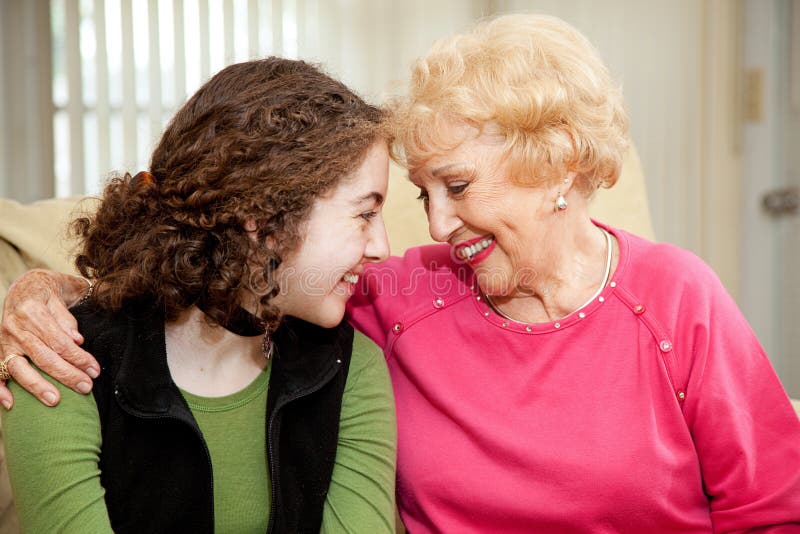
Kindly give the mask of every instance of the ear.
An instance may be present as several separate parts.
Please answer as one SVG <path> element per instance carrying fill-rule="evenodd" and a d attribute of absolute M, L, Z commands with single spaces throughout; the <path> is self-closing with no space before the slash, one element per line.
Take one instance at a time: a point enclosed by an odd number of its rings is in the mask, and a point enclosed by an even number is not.
<path fill-rule="evenodd" d="M 574 184 L 575 179 L 578 174 L 574 171 L 568 171 L 566 175 L 561 180 L 559 184 L 559 189 L 561 193 L 566 196 L 571 190 Z"/>
<path fill-rule="evenodd" d="M 577 173 L 574 171 L 566 169 L 564 174 L 557 178 L 554 177 L 549 179 L 543 186 L 545 189 L 552 190 L 553 193 L 567 195 L 573 186 Z"/>

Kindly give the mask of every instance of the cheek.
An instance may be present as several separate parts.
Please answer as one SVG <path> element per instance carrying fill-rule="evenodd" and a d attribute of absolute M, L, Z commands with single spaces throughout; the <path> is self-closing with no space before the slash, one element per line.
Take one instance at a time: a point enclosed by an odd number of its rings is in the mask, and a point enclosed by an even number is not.
<path fill-rule="evenodd" d="M 333 286 L 345 272 L 351 270 L 361 262 L 365 252 L 366 241 L 361 234 L 348 233 L 341 236 L 336 236 L 324 243 L 319 243 L 312 255 L 305 257 L 305 263 L 312 266 L 321 273 L 325 275 L 325 279 Z"/>
<path fill-rule="evenodd" d="M 504 199 L 492 194 L 478 194 L 476 193 L 466 198 L 462 205 L 461 215 L 463 219 L 472 223 L 479 225 L 481 229 L 491 230 L 494 234 L 498 227 L 508 216 L 507 209 Z"/>
<path fill-rule="evenodd" d="M 276 273 L 275 278 L 276 283 L 279 289 L 279 294 L 278 301 L 274 302 L 280 306 L 281 302 L 281 299 L 285 299 L 288 295 L 293 295 L 297 293 L 297 282 L 298 278 L 296 265 L 282 265 Z"/>
<path fill-rule="evenodd" d="M 522 194 L 518 195 L 510 194 L 505 197 L 493 207 L 492 216 L 496 218 L 499 224 L 506 228 L 511 234 L 512 239 L 516 236 L 528 233 L 531 228 L 541 224 L 538 201 Z"/>

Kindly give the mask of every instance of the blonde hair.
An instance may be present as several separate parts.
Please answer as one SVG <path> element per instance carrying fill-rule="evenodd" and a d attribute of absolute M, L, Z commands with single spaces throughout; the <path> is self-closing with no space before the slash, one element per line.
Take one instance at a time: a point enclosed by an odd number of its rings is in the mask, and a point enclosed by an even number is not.
<path fill-rule="evenodd" d="M 389 102 L 392 115 L 393 157 L 412 171 L 433 156 L 456 146 L 466 139 L 446 139 L 442 125 L 447 123 L 466 124 L 477 128 L 479 132 L 503 137 L 512 177 L 517 182 L 532 185 L 559 179 L 569 171 L 576 172 L 576 186 L 588 196 L 599 187 L 610 187 L 617 181 L 628 144 L 628 121 L 620 89 L 614 82 L 596 50 L 584 36 L 562 20 L 549 16 L 520 14 L 503 16 L 479 23 L 470 32 L 445 38 L 435 43 L 427 55 L 417 60 L 413 68 L 408 95 Z"/>

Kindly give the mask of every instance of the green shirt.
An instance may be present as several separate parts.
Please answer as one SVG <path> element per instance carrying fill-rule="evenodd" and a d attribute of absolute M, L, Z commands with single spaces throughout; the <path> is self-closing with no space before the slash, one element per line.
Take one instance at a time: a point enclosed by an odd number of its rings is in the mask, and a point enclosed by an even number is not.
<path fill-rule="evenodd" d="M 56 383 L 63 398 L 57 407 L 49 409 L 13 382 L 9 385 L 17 400 L 14 408 L 2 416 L 9 473 L 21 526 L 25 532 L 111 532 L 98 465 L 101 443 L 99 416 L 92 396 L 78 394 Z M 386 365 L 381 350 L 364 336 L 356 332 L 348 378 L 343 399 L 337 452 L 330 486 L 323 510 L 322 533 L 394 532 L 394 489 L 396 450 L 396 430 L 393 398 Z M 269 518 L 269 486 L 264 432 L 268 370 L 242 391 L 225 397 L 209 398 L 183 393 L 201 429 L 212 459 L 215 505 L 215 532 L 264 532 Z"/>
<path fill-rule="evenodd" d="M 270 494 L 270 481 L 266 455 L 264 430 L 266 415 L 266 401 L 270 366 L 245 389 L 227 396 L 210 398 L 199 396 L 180 390 L 201 430 L 212 460 L 213 479 L 215 534 L 255 532 L 266 532 L 269 518 Z"/>

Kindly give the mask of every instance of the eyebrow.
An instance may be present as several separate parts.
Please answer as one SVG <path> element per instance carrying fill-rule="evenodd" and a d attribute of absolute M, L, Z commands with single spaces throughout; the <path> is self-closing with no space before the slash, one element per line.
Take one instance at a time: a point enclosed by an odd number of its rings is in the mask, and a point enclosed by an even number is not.
<path fill-rule="evenodd" d="M 468 167 L 470 164 L 466 162 L 456 162 L 454 163 L 446 164 L 431 171 L 431 176 L 435 177 L 454 167 Z"/>
<path fill-rule="evenodd" d="M 383 204 L 384 198 L 382 194 L 373 191 L 355 199 L 353 202 L 354 205 L 359 205 L 367 201 L 372 200 L 379 205 Z"/>

